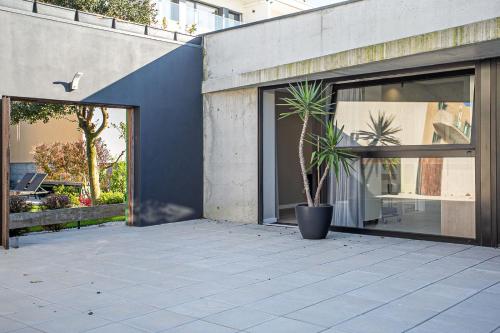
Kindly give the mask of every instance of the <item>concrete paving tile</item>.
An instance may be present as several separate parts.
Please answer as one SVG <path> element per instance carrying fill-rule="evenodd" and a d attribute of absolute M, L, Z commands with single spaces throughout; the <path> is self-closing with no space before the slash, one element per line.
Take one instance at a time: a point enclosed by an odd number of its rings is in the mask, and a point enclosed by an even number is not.
<path fill-rule="evenodd" d="M 163 332 L 167 333 L 229 333 L 240 332 L 236 330 L 231 328 L 230 328 L 211 323 L 201 320 L 196 321 L 186 324 L 182 325 Z"/>
<path fill-rule="evenodd" d="M 355 333 L 381 333 L 402 332 L 413 327 L 418 324 L 436 315 L 438 312 L 425 309 L 415 308 L 405 306 L 401 306 L 391 303 L 377 308 L 372 311 L 368 312 L 335 326 L 338 330 Z"/>
<path fill-rule="evenodd" d="M 19 309 L 17 312 L 10 314 L 6 315 L 5 317 L 21 322 L 27 325 L 32 325 L 68 316 L 74 315 L 78 315 L 77 311 L 58 306 L 52 305 L 48 305 L 40 306 L 35 305 Z"/>
<path fill-rule="evenodd" d="M 159 310 L 158 308 L 151 306 L 131 301 L 124 301 L 126 302 L 119 303 L 104 307 L 93 310 L 94 314 L 99 317 L 112 321 L 120 321 L 144 315 Z"/>
<path fill-rule="evenodd" d="M 86 331 L 85 333 L 145 333 L 145 331 L 129 326 L 119 323 L 114 323 Z"/>
<path fill-rule="evenodd" d="M 123 321 L 122 323 L 148 332 L 157 332 L 169 329 L 195 320 L 195 318 L 175 313 L 170 311 L 165 310 L 161 310 L 155 312 Z"/>
<path fill-rule="evenodd" d="M 280 316 L 296 311 L 314 304 L 324 299 L 320 298 L 319 300 L 315 297 L 310 297 L 310 295 L 298 293 L 297 294 L 296 290 L 290 292 L 277 295 L 252 303 L 248 304 L 247 307 L 265 312 L 271 314 L 275 315 Z"/>
<path fill-rule="evenodd" d="M 322 326 L 326 328 L 330 327 L 359 315 L 383 304 L 384 303 L 348 295 L 343 295 L 341 296 L 335 297 L 286 315 L 286 317 Z"/>
<path fill-rule="evenodd" d="M 449 314 L 441 314 L 423 323 L 408 331 L 412 333 L 447 333 L 451 332 L 456 333 L 481 333 L 492 332 L 498 325 L 498 323 L 493 323 L 475 318 L 472 316 L 457 316 Z"/>
<path fill-rule="evenodd" d="M 26 325 L 20 322 L 16 321 L 15 320 L 3 317 L 0 316 L 0 333 L 4 333 L 9 332 L 26 327 Z"/>
<path fill-rule="evenodd" d="M 182 291 L 172 290 L 174 291 L 169 291 L 157 294 L 147 296 L 140 298 L 135 299 L 136 302 L 162 309 L 177 305 L 195 300 L 200 298 L 187 293 Z"/>
<path fill-rule="evenodd" d="M 491 286 L 499 282 L 500 282 L 500 272 L 496 272 L 473 269 L 468 269 L 463 271 L 441 281 L 440 283 L 448 285 L 462 288 L 480 290 Z"/>
<path fill-rule="evenodd" d="M 175 312 L 181 314 L 197 318 L 201 318 L 230 309 L 234 307 L 234 305 L 230 304 L 207 299 L 201 299 L 193 301 L 167 308 L 167 310 Z"/>
<path fill-rule="evenodd" d="M 46 333 L 31 327 L 27 327 L 23 328 L 9 332 L 10 333 Z"/>
<path fill-rule="evenodd" d="M 347 295 L 359 297 L 367 299 L 384 303 L 389 302 L 395 299 L 403 296 L 410 291 L 406 290 L 393 287 L 387 284 L 379 284 L 377 285 L 370 285 L 348 292 Z"/>
<path fill-rule="evenodd" d="M 276 318 L 276 316 L 253 309 L 246 307 L 239 307 L 222 312 L 208 316 L 204 320 L 209 322 L 240 330 L 244 330 L 248 328 L 259 324 Z"/>
<path fill-rule="evenodd" d="M 250 333 L 266 333 L 270 332 L 277 333 L 313 333 L 321 331 L 325 329 L 319 326 L 287 318 L 280 317 L 276 319 L 262 323 L 247 330 Z"/>
<path fill-rule="evenodd" d="M 38 324 L 32 325 L 35 328 L 48 333 L 65 333 L 82 332 L 86 331 L 103 326 L 110 323 L 109 321 L 103 319 L 96 316 L 80 313 L 81 314 L 72 315 L 43 322 Z"/>

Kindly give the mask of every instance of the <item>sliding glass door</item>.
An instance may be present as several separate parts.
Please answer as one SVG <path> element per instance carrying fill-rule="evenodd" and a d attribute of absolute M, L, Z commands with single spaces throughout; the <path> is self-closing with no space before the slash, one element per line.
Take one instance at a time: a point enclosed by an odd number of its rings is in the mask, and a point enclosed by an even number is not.
<path fill-rule="evenodd" d="M 476 207 L 474 117 L 474 72 L 462 71 L 448 74 L 341 85 L 335 86 L 335 118 L 339 126 L 344 126 L 343 146 L 351 147 L 360 157 L 355 163 L 351 175 L 341 174 L 337 181 L 332 174 L 330 181 L 328 201 L 335 206 L 334 226 L 338 226 L 400 232 L 448 236 L 472 239 L 476 237 Z"/>

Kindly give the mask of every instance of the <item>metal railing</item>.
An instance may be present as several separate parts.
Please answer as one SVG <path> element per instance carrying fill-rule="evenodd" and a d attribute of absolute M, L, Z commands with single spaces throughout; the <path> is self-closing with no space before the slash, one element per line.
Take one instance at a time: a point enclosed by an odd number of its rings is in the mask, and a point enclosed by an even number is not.
<path fill-rule="evenodd" d="M 216 14 L 210 11 L 203 9 L 191 7 L 183 3 L 179 4 L 168 0 L 158 0 L 157 3 L 158 14 L 157 19 L 157 25 L 164 29 L 173 30 L 193 34 L 198 34 L 222 29 L 237 26 L 242 24 L 242 22 Z"/>

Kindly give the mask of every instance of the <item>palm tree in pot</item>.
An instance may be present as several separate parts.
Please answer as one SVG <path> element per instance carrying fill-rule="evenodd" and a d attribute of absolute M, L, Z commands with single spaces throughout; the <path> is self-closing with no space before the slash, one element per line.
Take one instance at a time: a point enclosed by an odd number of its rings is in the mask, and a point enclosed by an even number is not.
<path fill-rule="evenodd" d="M 332 112 L 327 111 L 327 104 L 328 96 L 326 92 L 326 88 L 322 89 L 322 84 L 316 82 L 311 84 L 306 81 L 295 86 L 291 84 L 288 90 L 291 97 L 283 98 L 283 106 L 287 106 L 289 110 L 280 114 L 280 119 L 292 116 L 298 116 L 303 121 L 298 146 L 298 154 L 301 173 L 307 203 L 297 205 L 295 209 L 297 221 L 303 238 L 308 239 L 322 239 L 326 237 L 330 226 L 333 214 L 333 206 L 320 203 L 320 196 L 322 188 L 331 170 L 333 170 L 337 180 L 341 169 L 350 174 L 351 160 L 357 157 L 350 153 L 348 149 L 339 147 L 343 133 L 343 127 L 339 129 L 333 120 L 324 121 L 324 119 L 332 115 Z M 313 198 L 307 176 L 307 171 L 317 166 L 321 175 Z M 320 122 L 325 130 L 324 135 L 315 135 L 307 131 L 311 120 Z M 304 142 L 312 143 L 316 148 L 312 155 L 308 167 L 304 155 Z"/>

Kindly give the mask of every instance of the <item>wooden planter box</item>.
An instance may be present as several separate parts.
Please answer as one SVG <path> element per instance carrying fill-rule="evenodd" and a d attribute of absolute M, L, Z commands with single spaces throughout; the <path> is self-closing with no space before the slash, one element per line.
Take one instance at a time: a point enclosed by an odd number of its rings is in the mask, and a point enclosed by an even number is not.
<path fill-rule="evenodd" d="M 103 218 L 125 215 L 126 204 L 115 204 L 87 207 L 68 208 L 36 212 L 10 213 L 10 225 L 9 229 L 15 229 L 27 227 L 39 226 L 57 224 Z"/>

